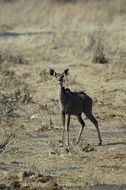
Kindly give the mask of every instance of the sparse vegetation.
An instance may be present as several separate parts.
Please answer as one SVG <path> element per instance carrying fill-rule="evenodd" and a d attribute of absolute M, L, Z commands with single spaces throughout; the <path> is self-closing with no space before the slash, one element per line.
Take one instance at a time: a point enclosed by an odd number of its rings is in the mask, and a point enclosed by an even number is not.
<path fill-rule="evenodd" d="M 112 0 L 31 0 L 25 1 L 21 0 L 0 0 L 0 189 L 35 189 L 39 190 L 48 187 L 47 189 L 62 189 L 83 189 L 87 190 L 90 185 L 95 187 L 95 184 L 114 184 L 119 186 L 126 185 L 125 174 L 126 142 L 125 138 L 126 120 L 126 36 L 126 2 L 121 0 L 116 1 Z M 96 146 L 97 142 L 97 136 L 96 131 L 91 123 L 82 115 L 86 124 L 80 145 L 75 146 L 76 140 L 80 127 L 74 116 L 71 117 L 70 138 L 70 147 L 63 147 L 60 138 L 62 126 L 59 113 L 59 105 L 57 97 L 57 85 L 49 75 L 50 67 L 60 73 L 66 68 L 70 68 L 70 75 L 65 82 L 65 87 L 69 88 L 73 91 L 79 91 L 83 90 L 94 100 L 93 112 L 98 121 L 104 145 L 100 147 Z M 89 145 L 84 144 L 86 141 Z M 53 176 L 49 178 L 45 176 Z"/>

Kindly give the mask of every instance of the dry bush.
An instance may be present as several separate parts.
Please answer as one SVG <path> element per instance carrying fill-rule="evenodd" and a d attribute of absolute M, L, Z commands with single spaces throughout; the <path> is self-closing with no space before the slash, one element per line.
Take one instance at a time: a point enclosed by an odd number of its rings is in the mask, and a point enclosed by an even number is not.
<path fill-rule="evenodd" d="M 91 55 L 92 53 L 92 61 L 93 63 L 106 64 L 106 68 L 103 71 L 104 76 L 106 76 L 110 78 L 114 76 L 114 77 L 118 77 L 124 75 L 126 72 L 126 58 L 125 53 L 126 55 L 125 48 L 122 48 L 122 46 L 121 41 L 119 44 L 119 40 L 121 40 L 117 38 L 117 41 L 113 41 L 115 40 L 115 36 L 110 36 L 110 34 L 106 34 L 105 32 L 102 33 L 100 33 L 92 35 L 93 41 L 92 48 L 88 49 L 88 52 L 89 50 Z"/>
<path fill-rule="evenodd" d="M 106 56 L 106 49 L 104 48 L 106 48 L 104 43 L 104 39 L 99 36 L 100 37 L 97 37 L 93 40 L 95 41 L 93 49 L 93 57 L 92 61 L 95 63 L 105 64 L 108 63 L 108 58 Z"/>
<path fill-rule="evenodd" d="M 96 45 L 96 49 L 94 51 L 93 62 L 96 63 L 104 64 L 108 63 L 108 60 L 105 55 L 104 48 L 101 43 L 99 43 Z"/>

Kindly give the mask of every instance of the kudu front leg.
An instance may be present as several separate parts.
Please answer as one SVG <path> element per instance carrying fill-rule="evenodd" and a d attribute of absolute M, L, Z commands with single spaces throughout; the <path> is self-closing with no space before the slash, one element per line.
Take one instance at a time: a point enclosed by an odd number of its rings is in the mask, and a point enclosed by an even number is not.
<path fill-rule="evenodd" d="M 65 113 L 63 112 L 61 112 L 62 124 L 63 129 L 62 127 L 61 137 L 62 145 L 64 145 L 64 140 L 65 126 Z"/>
<path fill-rule="evenodd" d="M 81 124 L 81 128 L 78 136 L 77 143 L 76 143 L 77 145 L 80 141 L 83 129 L 84 129 L 85 124 L 81 116 L 81 114 L 77 115 L 77 118 L 80 124 Z"/>

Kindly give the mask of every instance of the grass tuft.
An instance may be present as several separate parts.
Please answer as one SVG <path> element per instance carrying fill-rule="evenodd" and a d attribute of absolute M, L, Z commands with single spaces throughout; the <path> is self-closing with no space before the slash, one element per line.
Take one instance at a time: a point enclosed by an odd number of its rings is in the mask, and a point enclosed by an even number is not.
<path fill-rule="evenodd" d="M 81 147 L 83 152 L 88 152 L 95 151 L 94 147 L 90 147 L 92 146 L 89 144 L 85 146 L 81 145 L 83 146 Z"/>

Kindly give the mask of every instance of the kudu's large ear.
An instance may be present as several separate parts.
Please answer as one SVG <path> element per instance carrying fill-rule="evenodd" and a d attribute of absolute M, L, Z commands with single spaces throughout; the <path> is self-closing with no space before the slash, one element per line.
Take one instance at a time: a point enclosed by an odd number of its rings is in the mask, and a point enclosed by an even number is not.
<path fill-rule="evenodd" d="M 65 75 L 69 75 L 69 69 L 67 69 L 62 73 Z"/>
<path fill-rule="evenodd" d="M 49 70 L 50 75 L 55 76 L 56 78 L 57 74 L 53 69 L 52 69 Z"/>

